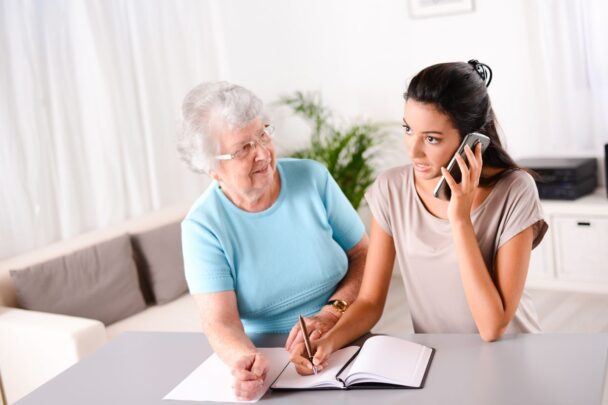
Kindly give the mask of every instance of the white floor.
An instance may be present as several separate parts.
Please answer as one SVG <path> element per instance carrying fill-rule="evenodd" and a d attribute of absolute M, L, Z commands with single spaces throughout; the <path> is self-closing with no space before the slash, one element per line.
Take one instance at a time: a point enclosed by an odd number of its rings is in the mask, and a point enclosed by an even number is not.
<path fill-rule="evenodd" d="M 538 290 L 529 290 L 535 304 L 540 320 L 544 332 L 566 332 L 571 333 L 608 332 L 608 294 L 592 294 Z M 412 333 L 413 329 L 407 304 L 402 280 L 399 275 L 393 275 L 383 316 L 373 329 L 374 333 Z"/>

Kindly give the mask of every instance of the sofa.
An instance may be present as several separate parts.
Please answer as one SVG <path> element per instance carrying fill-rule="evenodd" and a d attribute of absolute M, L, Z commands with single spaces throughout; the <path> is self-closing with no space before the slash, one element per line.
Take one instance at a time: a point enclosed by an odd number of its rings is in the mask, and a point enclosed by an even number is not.
<path fill-rule="evenodd" d="M 0 377 L 6 401 L 11 404 L 97 349 L 122 332 L 138 330 L 171 331 L 202 331 L 194 299 L 187 293 L 181 250 L 180 223 L 190 206 L 180 205 L 159 210 L 121 224 L 88 233 L 0 262 Z"/>

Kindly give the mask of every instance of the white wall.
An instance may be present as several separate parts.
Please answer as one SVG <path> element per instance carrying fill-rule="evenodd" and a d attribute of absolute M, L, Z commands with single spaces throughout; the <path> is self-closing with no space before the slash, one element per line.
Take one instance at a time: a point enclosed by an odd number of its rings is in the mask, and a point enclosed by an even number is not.
<path fill-rule="evenodd" d="M 387 143 L 377 169 L 382 170 L 406 160 L 399 124 L 403 106 L 402 94 L 409 79 L 421 69 L 434 63 L 477 59 L 490 65 L 495 73 L 489 89 L 499 121 L 504 129 L 508 148 L 514 157 L 573 153 L 599 156 L 601 151 L 558 149 L 550 142 L 548 98 L 540 55 L 539 30 L 534 6 L 527 0 L 475 0 L 475 12 L 423 19 L 410 19 L 407 0 L 238 0 L 176 1 L 169 4 L 161 0 L 123 3 L 118 1 L 86 4 L 93 21 L 103 17 L 107 25 L 94 25 L 102 39 L 107 36 L 128 48 L 133 40 L 131 31 L 104 32 L 115 29 L 115 19 L 95 13 L 98 8 L 120 16 L 126 3 L 133 11 L 133 21 L 124 26 L 139 29 L 135 49 L 146 56 L 135 68 L 133 59 L 109 60 L 126 72 L 137 71 L 146 105 L 152 112 L 144 124 L 162 136 L 149 145 L 155 159 L 150 164 L 161 180 L 153 184 L 157 205 L 167 205 L 177 198 L 191 201 L 210 180 L 204 176 L 192 176 L 176 160 L 172 135 L 174 121 L 179 115 L 181 97 L 199 81 L 224 79 L 244 85 L 258 94 L 269 105 L 281 96 L 297 90 L 321 92 L 325 101 L 338 116 L 348 120 L 356 117 L 394 123 L 393 136 Z M 307 145 L 309 129 L 286 109 L 271 106 L 270 112 L 278 129 L 278 149 L 283 155 Z M 67 8 L 83 8 L 82 3 L 65 1 L 61 9 L 45 7 L 48 13 L 5 14 L 7 31 L 14 35 L 22 17 L 33 26 L 46 21 Z M 2 218 L 14 228 L 30 228 L 11 209 L 6 209 L 9 220 Z M 30 180 L 14 176 L 6 189 L 13 190 Z M 52 56 L 66 56 L 57 50 L 44 48 Z M 26 5 L 40 11 L 43 3 L 31 2 Z M 175 15 L 180 24 L 175 27 L 173 18 L 163 19 L 164 14 Z M 0 70 L 10 71 L 12 63 L 0 64 Z M 75 58 L 87 58 L 94 49 L 89 49 Z M 108 218 L 98 214 L 94 219 L 99 224 Z M 47 43 L 36 38 L 34 49 Z M 115 89 L 126 87 L 124 82 L 116 82 Z M 142 136 L 133 131 L 126 131 L 131 137 Z M 56 216 L 40 214 L 52 222 Z M 70 38 L 76 43 L 83 43 L 82 38 Z M 43 72 L 50 66 L 35 66 Z M 119 187 L 118 183 L 108 182 L 110 187 Z M 116 200 L 117 193 L 105 193 Z M 173 6 L 180 12 L 168 13 Z M 115 107 L 113 99 L 104 102 Z M 70 118 L 85 120 L 75 114 Z M 23 82 L 35 87 L 29 79 Z M 58 232 L 49 225 L 49 232 Z M 30 38 L 23 34 L 25 44 Z M 11 69 L 19 73 L 26 70 Z"/>
<path fill-rule="evenodd" d="M 465 61 L 474 58 L 490 65 L 494 72 L 494 79 L 489 89 L 499 121 L 504 129 L 508 147 L 515 158 L 542 152 L 540 137 L 534 135 L 542 131 L 537 79 L 536 43 L 529 35 L 530 14 L 525 1 L 476 0 L 475 11 L 471 13 L 422 19 L 411 19 L 408 12 L 408 0 L 364 1 L 327 0 L 293 1 L 270 0 L 252 2 L 231 0 L 216 3 L 220 34 L 218 43 L 223 55 L 220 72 L 225 78 L 250 88 L 268 103 L 277 99 L 279 95 L 298 90 L 320 90 L 326 102 L 343 118 L 364 117 L 380 121 L 400 122 L 403 108 L 402 95 L 408 79 L 421 69 L 435 63 L 450 61 Z M 303 145 L 306 128 L 286 118 L 289 112 L 275 109 L 274 116 L 283 139 L 281 146 L 288 150 Z M 403 152 L 396 160 L 406 159 Z"/>

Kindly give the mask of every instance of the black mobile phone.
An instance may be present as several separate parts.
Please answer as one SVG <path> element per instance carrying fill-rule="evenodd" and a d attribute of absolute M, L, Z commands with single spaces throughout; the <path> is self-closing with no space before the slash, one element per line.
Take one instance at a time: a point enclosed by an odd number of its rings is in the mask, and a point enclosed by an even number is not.
<path fill-rule="evenodd" d="M 462 175 L 456 159 L 457 154 L 461 154 L 468 166 L 468 161 L 464 149 L 468 144 L 473 152 L 475 147 L 479 142 L 481 145 L 481 152 L 484 153 L 490 143 L 490 138 L 480 133 L 473 132 L 466 135 L 459 147 L 446 168 L 458 184 L 459 182 L 460 184 Z M 449 200 L 451 197 L 451 191 L 443 174 L 434 190 L 433 195 L 437 198 L 444 200 Z"/>

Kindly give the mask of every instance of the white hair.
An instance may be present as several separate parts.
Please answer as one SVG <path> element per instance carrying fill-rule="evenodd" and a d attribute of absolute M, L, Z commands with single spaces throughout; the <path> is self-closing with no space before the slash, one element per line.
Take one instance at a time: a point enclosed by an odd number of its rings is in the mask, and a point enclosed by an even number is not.
<path fill-rule="evenodd" d="M 177 132 L 177 148 L 179 156 L 192 171 L 199 173 L 208 173 L 216 167 L 217 161 L 214 157 L 219 154 L 219 138 L 213 131 L 219 127 L 242 128 L 257 117 L 262 115 L 263 102 L 252 92 L 240 86 L 223 81 L 202 83 L 191 90 L 186 96 L 182 105 L 182 119 Z"/>

